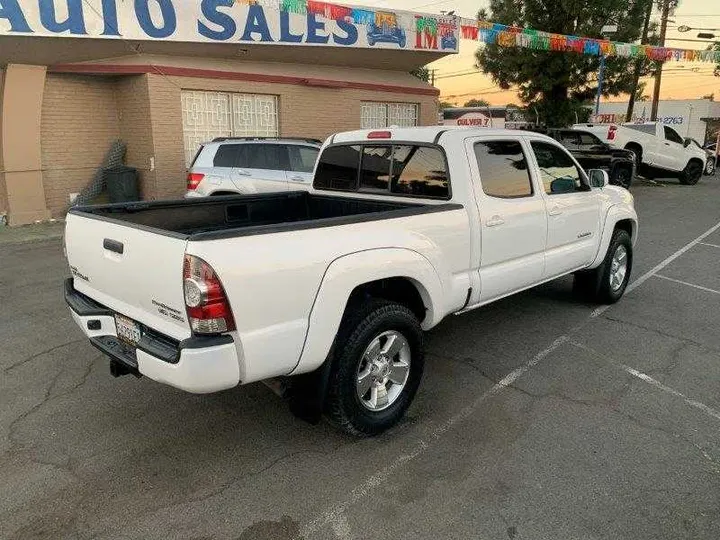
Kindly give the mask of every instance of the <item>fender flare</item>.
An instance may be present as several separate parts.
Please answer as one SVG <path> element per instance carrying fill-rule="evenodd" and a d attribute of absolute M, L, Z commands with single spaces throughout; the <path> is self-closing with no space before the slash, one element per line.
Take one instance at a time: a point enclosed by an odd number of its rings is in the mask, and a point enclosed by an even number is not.
<path fill-rule="evenodd" d="M 357 287 L 367 283 L 383 279 L 400 277 L 409 279 L 415 286 L 419 293 L 427 310 L 422 326 L 425 331 L 436 325 L 444 316 L 444 293 L 441 279 L 431 262 L 418 252 L 404 248 L 379 248 L 349 254 L 334 260 L 327 268 L 320 285 L 308 319 L 308 328 L 304 345 L 299 361 L 291 375 L 312 372 L 325 362 L 337 333 L 351 294 Z"/>
<path fill-rule="evenodd" d="M 603 261 L 612 239 L 616 224 L 620 221 L 629 219 L 632 224 L 631 240 L 634 247 L 638 236 L 638 223 L 637 214 L 623 207 L 616 205 L 609 208 L 606 215 L 602 235 L 596 255 L 593 261 L 587 268 L 592 269 L 598 267 Z"/>

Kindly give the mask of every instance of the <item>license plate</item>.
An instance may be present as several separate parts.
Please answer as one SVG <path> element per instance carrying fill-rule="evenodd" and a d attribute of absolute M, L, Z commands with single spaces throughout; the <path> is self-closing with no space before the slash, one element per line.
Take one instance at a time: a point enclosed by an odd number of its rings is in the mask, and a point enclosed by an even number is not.
<path fill-rule="evenodd" d="M 130 319 L 121 315 L 117 314 L 115 315 L 116 329 L 118 338 L 123 341 L 134 346 L 137 346 L 142 336 L 140 327 L 137 323 Z"/>

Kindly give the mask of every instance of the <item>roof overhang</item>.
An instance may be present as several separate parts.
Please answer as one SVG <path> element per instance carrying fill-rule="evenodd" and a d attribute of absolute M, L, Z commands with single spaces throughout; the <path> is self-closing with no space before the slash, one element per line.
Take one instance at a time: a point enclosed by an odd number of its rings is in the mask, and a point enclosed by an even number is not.
<path fill-rule="evenodd" d="M 0 36 L 0 67 L 8 64 L 51 65 L 94 61 L 137 54 L 190 57 L 221 58 L 257 62 L 270 62 L 330 65 L 350 67 L 409 71 L 423 66 L 448 54 L 440 51 L 326 47 L 307 47 L 291 45 L 273 45 L 237 43 L 203 43 L 144 41 L 123 41 L 117 40 Z"/>

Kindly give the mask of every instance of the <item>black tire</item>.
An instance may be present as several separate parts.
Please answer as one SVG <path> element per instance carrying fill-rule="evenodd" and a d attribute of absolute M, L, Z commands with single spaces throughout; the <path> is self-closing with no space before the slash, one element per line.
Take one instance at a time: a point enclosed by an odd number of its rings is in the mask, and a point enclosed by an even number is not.
<path fill-rule="evenodd" d="M 423 333 L 419 322 L 413 311 L 402 305 L 381 299 L 371 299 L 359 304 L 349 305 L 335 340 L 325 408 L 325 413 L 330 422 L 351 435 L 365 437 L 376 435 L 390 428 L 400 420 L 413 400 L 421 381 L 424 364 Z M 409 371 L 405 385 L 395 400 L 383 410 L 373 411 L 362 404 L 356 385 L 359 370 L 365 351 L 376 337 L 387 331 L 399 332 L 409 344 L 411 357 Z"/>
<path fill-rule="evenodd" d="M 623 165 L 619 165 L 614 168 L 613 175 L 611 179 L 611 184 L 619 186 L 629 190 L 631 186 L 632 182 L 632 167 Z"/>
<path fill-rule="evenodd" d="M 679 178 L 681 184 L 686 185 L 694 185 L 698 183 L 702 176 L 704 171 L 704 165 L 699 161 L 692 159 L 687 165 L 681 174 Z"/>
<path fill-rule="evenodd" d="M 604 259 L 598 267 L 592 270 L 577 272 L 574 279 L 574 291 L 584 299 L 601 304 L 613 304 L 620 300 L 626 289 L 631 275 L 633 258 L 632 243 L 630 236 L 625 230 L 616 229 L 614 233 Z M 613 258 L 621 245 L 625 248 L 627 256 L 626 271 L 624 278 L 619 286 L 614 287 L 611 283 L 611 275 Z"/>
<path fill-rule="evenodd" d="M 705 175 L 712 176 L 715 174 L 716 168 L 715 157 L 710 157 L 712 158 L 708 158 L 704 171 Z"/>
<path fill-rule="evenodd" d="M 636 144 L 628 144 L 625 149 L 633 152 L 635 156 L 635 161 L 636 169 L 639 170 L 642 165 L 642 147 Z"/>

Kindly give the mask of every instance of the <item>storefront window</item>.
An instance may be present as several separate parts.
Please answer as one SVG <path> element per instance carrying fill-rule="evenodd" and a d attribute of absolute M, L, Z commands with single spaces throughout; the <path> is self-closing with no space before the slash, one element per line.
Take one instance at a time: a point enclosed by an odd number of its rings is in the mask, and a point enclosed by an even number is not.
<path fill-rule="evenodd" d="M 271 137 L 278 136 L 278 119 L 277 96 L 269 95 L 198 91 L 188 91 L 181 93 L 183 120 L 183 128 L 186 164 L 190 164 L 200 144 L 204 143 L 218 137 L 266 136 Z"/>
<path fill-rule="evenodd" d="M 362 102 L 361 107 L 361 129 L 375 129 L 393 126 L 404 127 L 409 127 L 416 126 L 418 122 L 418 105 L 410 103 L 393 103 L 371 102 Z"/>

